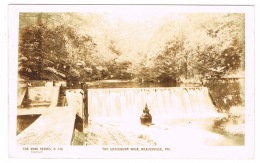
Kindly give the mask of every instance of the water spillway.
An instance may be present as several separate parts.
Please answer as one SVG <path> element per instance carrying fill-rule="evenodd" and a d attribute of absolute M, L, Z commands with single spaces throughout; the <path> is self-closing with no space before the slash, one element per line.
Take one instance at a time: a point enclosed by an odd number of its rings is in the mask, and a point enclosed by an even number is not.
<path fill-rule="evenodd" d="M 135 117 L 139 118 L 146 104 L 148 107 L 152 116 L 157 117 L 162 116 L 172 118 L 170 117 L 187 116 L 203 116 L 212 115 L 217 113 L 209 95 L 208 88 L 204 87 L 158 87 L 156 88 L 120 88 L 98 89 L 88 89 L 88 112 L 90 118 L 116 118 L 131 119 L 131 117 Z"/>

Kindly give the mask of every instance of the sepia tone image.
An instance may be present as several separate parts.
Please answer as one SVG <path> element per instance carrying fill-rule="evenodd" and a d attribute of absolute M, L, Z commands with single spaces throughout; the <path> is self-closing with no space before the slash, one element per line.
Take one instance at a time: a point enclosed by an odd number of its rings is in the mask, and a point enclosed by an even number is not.
<path fill-rule="evenodd" d="M 99 146 L 106 147 L 113 146 L 108 150 L 130 150 L 125 146 L 148 147 L 141 150 L 163 150 L 155 147 L 165 147 L 224 146 L 245 146 L 245 13 L 201 12 L 175 12 L 171 10 L 156 12 L 149 10 L 136 10 L 128 11 L 120 10 L 108 12 L 19 12 L 18 67 L 17 114 L 16 121 L 16 145 L 21 146 Z"/>

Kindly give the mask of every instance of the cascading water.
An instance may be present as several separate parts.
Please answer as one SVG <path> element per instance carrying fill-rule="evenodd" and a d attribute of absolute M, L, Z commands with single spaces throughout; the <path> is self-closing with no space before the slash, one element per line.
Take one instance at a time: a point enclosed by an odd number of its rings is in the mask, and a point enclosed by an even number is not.
<path fill-rule="evenodd" d="M 193 117 L 196 116 L 213 116 L 217 113 L 215 108 L 209 96 L 208 89 L 205 87 L 160 87 L 156 88 L 127 88 L 93 89 L 88 89 L 88 112 L 90 118 L 121 118 L 129 121 L 132 117 L 139 118 L 146 104 L 147 104 L 151 114 L 153 117 L 157 117 L 172 118 L 172 117 L 189 116 Z"/>

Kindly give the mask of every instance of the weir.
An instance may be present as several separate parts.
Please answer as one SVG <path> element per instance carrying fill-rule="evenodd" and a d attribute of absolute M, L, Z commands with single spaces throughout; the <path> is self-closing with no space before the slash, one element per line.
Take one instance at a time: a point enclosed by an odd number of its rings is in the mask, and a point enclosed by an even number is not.
<path fill-rule="evenodd" d="M 85 121 L 84 106 L 83 102 L 84 94 L 83 90 L 79 89 L 69 89 L 63 86 L 61 82 L 57 83 L 51 82 L 46 82 L 44 86 L 28 86 L 18 87 L 17 120 L 17 127 L 17 141 L 16 141 L 18 145 L 68 145 L 72 144 L 73 137 L 75 137 L 74 132 L 83 132 L 84 122 Z M 30 122 L 25 119 L 32 116 L 37 116 L 37 118 Z"/>
<path fill-rule="evenodd" d="M 119 118 L 131 121 L 132 117 L 139 118 L 146 104 L 148 107 L 152 116 L 155 117 L 160 117 L 169 118 L 185 116 L 213 116 L 218 113 L 215 108 L 209 95 L 208 88 L 204 87 L 158 87 L 154 88 L 120 88 L 98 89 L 88 89 L 88 108 L 89 118 Z"/>

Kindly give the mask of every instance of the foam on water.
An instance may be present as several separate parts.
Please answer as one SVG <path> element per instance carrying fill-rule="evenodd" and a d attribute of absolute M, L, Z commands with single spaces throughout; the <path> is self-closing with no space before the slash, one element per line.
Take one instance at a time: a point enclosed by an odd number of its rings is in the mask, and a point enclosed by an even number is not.
<path fill-rule="evenodd" d="M 113 118 L 111 119 L 118 118 L 128 120 L 134 118 L 139 118 L 144 108 L 146 103 L 147 103 L 149 109 L 152 116 L 155 117 L 173 118 L 176 117 L 204 117 L 215 116 L 217 112 L 210 98 L 208 90 L 206 87 L 160 87 L 156 88 L 127 88 L 93 89 L 88 89 L 88 112 L 90 118 Z"/>

